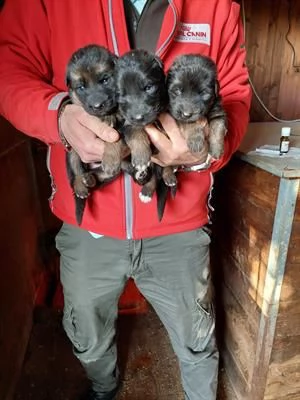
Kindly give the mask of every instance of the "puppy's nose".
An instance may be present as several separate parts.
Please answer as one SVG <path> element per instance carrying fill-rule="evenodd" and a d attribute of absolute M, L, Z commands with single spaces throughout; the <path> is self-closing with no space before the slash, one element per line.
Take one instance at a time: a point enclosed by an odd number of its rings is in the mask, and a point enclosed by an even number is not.
<path fill-rule="evenodd" d="M 99 110 L 103 108 L 104 106 L 104 102 L 100 103 L 102 102 L 98 102 L 93 104 L 92 103 L 91 108 L 93 108 L 95 110 Z"/>
<path fill-rule="evenodd" d="M 135 121 L 140 122 L 142 122 L 144 118 L 142 114 L 138 114 L 134 116 Z"/>
<path fill-rule="evenodd" d="M 185 118 L 187 118 L 191 117 L 193 113 L 191 111 L 183 110 L 182 112 L 182 116 Z"/>

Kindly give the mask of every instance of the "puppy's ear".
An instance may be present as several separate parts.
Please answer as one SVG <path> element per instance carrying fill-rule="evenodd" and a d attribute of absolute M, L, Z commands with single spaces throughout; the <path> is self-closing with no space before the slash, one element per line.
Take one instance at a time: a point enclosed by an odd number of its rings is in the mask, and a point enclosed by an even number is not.
<path fill-rule="evenodd" d="M 70 81 L 70 76 L 67 72 L 65 79 L 65 82 L 67 87 L 70 88 L 71 80 Z"/>
<path fill-rule="evenodd" d="M 67 87 L 70 88 L 72 83 L 71 74 L 71 60 L 67 65 L 65 76 L 65 82 Z"/>
<path fill-rule="evenodd" d="M 215 83 L 215 96 L 218 97 L 219 95 L 220 85 L 218 80 L 216 80 Z"/>

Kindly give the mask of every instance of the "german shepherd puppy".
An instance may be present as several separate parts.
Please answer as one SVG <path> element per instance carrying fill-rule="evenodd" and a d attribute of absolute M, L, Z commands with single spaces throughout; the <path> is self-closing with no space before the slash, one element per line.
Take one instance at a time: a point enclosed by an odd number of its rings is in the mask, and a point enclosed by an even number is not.
<path fill-rule="evenodd" d="M 96 45 L 89 45 L 77 50 L 71 57 L 67 66 L 66 80 L 71 100 L 74 104 L 82 105 L 86 112 L 97 117 L 102 121 L 117 129 L 118 124 L 116 86 L 114 73 L 117 57 L 102 46 Z M 105 149 L 101 163 L 95 168 L 90 164 L 83 163 L 77 153 L 73 149 L 66 155 L 68 177 L 75 196 L 76 218 L 79 225 L 81 224 L 85 205 L 90 189 L 111 181 L 119 175 L 121 168 L 121 162 L 123 157 L 129 154 L 129 150 L 124 142 L 121 138 L 117 143 L 107 143 Z"/>
<path fill-rule="evenodd" d="M 224 139 L 227 129 L 226 114 L 221 103 L 221 98 L 219 94 L 219 84 L 217 78 L 217 67 L 213 60 L 207 57 L 199 55 L 189 54 L 177 57 L 172 64 L 167 74 L 167 87 L 169 99 L 169 112 L 177 122 L 182 135 L 187 141 L 188 148 L 192 152 L 200 152 L 203 148 L 208 146 L 208 152 L 213 158 L 218 159 L 222 156 L 224 149 Z M 207 140 L 205 137 L 204 127 L 206 118 L 209 126 Z"/>
<path fill-rule="evenodd" d="M 116 69 L 116 81 L 118 93 L 119 112 L 124 121 L 122 132 L 126 143 L 130 149 L 131 153 L 131 162 L 123 163 L 123 168 L 132 175 L 136 182 L 143 186 L 140 195 L 141 201 L 146 202 L 150 201 L 157 187 L 157 179 L 167 173 L 161 173 L 161 167 L 151 163 L 151 156 L 153 152 L 150 141 L 144 127 L 148 124 L 154 123 L 157 119 L 159 114 L 166 109 L 167 103 L 167 94 L 165 84 L 165 76 L 162 62 L 159 58 L 145 50 L 137 49 L 126 53 L 117 60 Z M 173 185 L 173 180 L 168 184 Z M 164 177 L 168 182 L 168 176 Z"/>

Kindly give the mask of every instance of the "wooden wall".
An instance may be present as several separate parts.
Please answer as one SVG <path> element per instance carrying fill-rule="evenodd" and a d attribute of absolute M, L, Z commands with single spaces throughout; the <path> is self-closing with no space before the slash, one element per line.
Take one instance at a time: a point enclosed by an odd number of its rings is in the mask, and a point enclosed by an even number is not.
<path fill-rule="evenodd" d="M 233 160 L 216 178 L 215 204 L 216 212 L 214 216 L 215 230 L 215 240 L 212 247 L 212 252 L 218 309 L 217 318 L 219 342 L 222 356 L 230 382 L 233 386 L 238 399 L 259 400 L 254 395 L 249 393 L 255 373 L 255 358 L 258 336 L 266 270 L 273 224 L 273 219 L 279 181 L 275 178 L 270 180 L 268 174 L 237 160 Z"/>
<path fill-rule="evenodd" d="M 298 400 L 300 397 L 300 193 L 298 193 L 294 220 L 287 259 L 280 301 L 276 328 L 267 381 L 265 395 L 265 400 Z"/>
<path fill-rule="evenodd" d="M 244 0 L 246 21 L 246 37 L 247 63 L 252 81 L 256 90 L 263 101 L 273 114 L 282 119 L 293 119 L 300 118 L 300 4 L 299 0 Z M 259 122 L 272 120 L 260 105 L 254 95 L 252 104 L 251 117 L 252 122 Z M 295 51 L 295 57 L 293 57 L 293 51 L 288 39 L 292 44 Z"/>
<path fill-rule="evenodd" d="M 40 254 L 40 241 L 42 229 L 41 211 L 36 180 L 36 175 L 32 155 L 30 140 L 19 133 L 1 117 L 0 120 L 0 161 L 1 165 L 0 172 L 0 227 L 0 267 L 1 271 L 0 290 L 0 398 L 4 400 L 11 399 L 13 389 L 21 367 L 31 329 L 34 305 L 44 272 L 44 267 Z"/>
<path fill-rule="evenodd" d="M 299 367 L 300 363 L 300 261 L 299 257 L 300 239 L 300 194 L 298 197 L 281 292 L 277 319 L 273 320 L 272 308 L 274 304 L 266 300 L 266 282 L 270 282 L 270 274 L 267 270 L 280 178 L 237 159 L 233 159 L 216 177 L 215 194 L 214 237 L 212 245 L 212 260 L 217 302 L 217 330 L 222 359 L 229 382 L 236 394 L 238 400 L 299 400 L 300 392 Z M 275 338 L 273 343 L 273 330 L 275 329 Z"/>

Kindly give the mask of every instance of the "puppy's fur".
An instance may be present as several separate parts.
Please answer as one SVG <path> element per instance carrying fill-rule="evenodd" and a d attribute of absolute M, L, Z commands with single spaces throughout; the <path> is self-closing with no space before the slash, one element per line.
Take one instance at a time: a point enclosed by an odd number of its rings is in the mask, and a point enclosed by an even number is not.
<path fill-rule="evenodd" d="M 113 127 L 117 127 L 118 118 L 117 115 L 117 103 L 116 88 L 114 72 L 117 57 L 102 46 L 94 45 L 88 45 L 76 51 L 72 56 L 67 66 L 66 80 L 72 102 L 82 106 L 86 112 L 97 117 L 102 121 Z M 109 182 L 115 178 L 120 173 L 122 157 L 130 152 L 122 139 L 115 143 L 107 143 L 105 149 L 101 163 L 97 168 L 91 169 L 92 165 L 88 164 L 82 162 L 77 153 L 73 150 L 67 153 L 67 170 L 69 179 L 75 195 L 76 215 L 77 221 L 79 225 L 81 224 L 86 200 L 89 194 L 90 188 Z"/>
<path fill-rule="evenodd" d="M 188 147 L 191 152 L 199 152 L 204 148 L 208 146 L 208 152 L 213 158 L 217 159 L 222 156 L 224 149 L 224 137 L 227 131 L 226 124 L 226 115 L 221 103 L 221 98 L 219 94 L 219 84 L 217 78 L 217 70 L 216 65 L 213 60 L 207 57 L 199 55 L 188 54 L 176 58 L 170 68 L 167 74 L 167 86 L 169 98 L 169 111 L 178 124 L 182 135 L 186 138 Z M 204 127 L 206 118 L 209 126 L 207 140 L 205 137 Z"/>
<path fill-rule="evenodd" d="M 140 199 L 144 202 L 150 201 L 157 186 L 157 178 L 160 167 L 151 164 L 152 148 L 147 134 L 144 129 L 146 125 L 155 122 L 159 114 L 166 109 L 167 103 L 167 96 L 165 84 L 165 76 L 162 62 L 159 58 L 145 50 L 139 49 L 128 52 L 118 59 L 116 67 L 116 78 L 118 93 L 119 112 L 124 120 L 124 124 L 123 129 L 124 139 L 131 151 L 131 163 L 124 167 L 143 188 L 140 194 Z"/>

